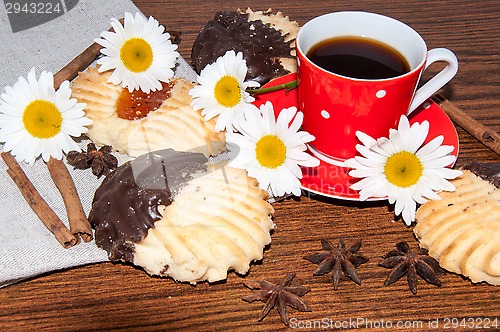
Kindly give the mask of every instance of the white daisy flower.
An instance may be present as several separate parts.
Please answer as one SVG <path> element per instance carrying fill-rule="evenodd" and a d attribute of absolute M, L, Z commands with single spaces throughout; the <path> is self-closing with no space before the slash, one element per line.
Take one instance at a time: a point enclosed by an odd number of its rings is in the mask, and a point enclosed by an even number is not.
<path fill-rule="evenodd" d="M 407 117 L 402 115 L 397 130 L 391 128 L 389 138 L 380 138 L 376 140 L 361 132 L 356 133 L 357 137 L 364 144 L 355 146 L 360 155 L 345 161 L 347 167 L 353 168 L 348 174 L 354 177 L 362 179 L 351 186 L 351 188 L 359 191 L 361 201 L 371 197 L 383 197 L 387 196 L 390 204 L 395 204 L 395 215 L 401 214 L 405 224 L 410 225 L 415 220 L 416 204 L 424 204 L 428 199 L 437 200 L 441 199 L 435 192 L 442 191 L 454 191 L 456 187 L 447 180 L 453 179 L 463 173 L 458 170 L 454 170 L 446 167 L 455 162 L 456 157 L 450 154 L 454 150 L 454 146 L 441 145 L 444 139 L 442 135 L 422 146 L 428 134 L 429 128 L 429 122 L 415 123 L 410 127 Z"/>
<path fill-rule="evenodd" d="M 230 161 L 229 165 L 236 168 L 246 169 L 249 176 L 256 178 L 259 183 L 260 188 L 266 190 L 270 189 L 275 196 L 282 196 L 289 193 L 300 196 L 301 192 L 299 179 L 303 178 L 299 165 L 310 167 L 318 166 L 320 161 L 306 152 L 306 143 L 313 141 L 315 137 L 304 131 L 299 131 L 303 120 L 303 114 L 294 107 L 282 109 L 276 121 L 272 104 L 269 100 L 266 104 L 261 105 L 260 109 L 246 110 L 243 118 L 238 121 L 235 126 L 239 133 L 230 132 L 226 133 L 226 140 L 230 151 L 237 154 L 235 158 Z"/>
<path fill-rule="evenodd" d="M 77 103 L 77 99 L 70 99 L 71 93 L 69 82 L 65 80 L 55 92 L 52 73 L 43 71 L 38 81 L 36 77 L 35 68 L 31 68 L 26 80 L 23 76 L 12 86 L 5 86 L 5 93 L 1 94 L 0 107 L 0 142 L 4 142 L 4 151 L 10 151 L 20 161 L 25 161 L 32 165 L 36 158 L 41 155 L 44 161 L 48 161 L 50 157 L 61 159 L 64 152 L 75 150 L 80 151 L 79 147 L 70 136 L 77 137 L 87 132 L 86 126 L 93 122 L 85 116 L 84 109 L 86 105 L 82 103 Z"/>
<path fill-rule="evenodd" d="M 147 20 L 141 13 L 132 14 L 127 12 L 124 18 L 124 26 L 113 17 L 111 25 L 115 32 L 105 31 L 94 41 L 102 46 L 101 53 L 105 56 L 96 61 L 100 65 L 99 72 L 114 70 L 108 81 L 116 85 L 120 84 L 131 92 L 139 88 L 145 93 L 163 89 L 160 81 L 167 82 L 174 76 L 173 70 L 176 60 L 179 55 L 176 51 L 177 45 L 171 43 L 169 34 L 163 26 L 159 25 L 158 21 L 151 17 Z"/>
<path fill-rule="evenodd" d="M 202 108 L 202 114 L 207 121 L 218 115 L 215 131 L 220 131 L 224 130 L 231 131 L 233 128 L 233 124 L 238 117 L 242 115 L 245 109 L 255 107 L 251 104 L 255 99 L 245 90 L 250 87 L 254 88 L 259 87 L 259 83 L 253 81 L 243 82 L 247 73 L 247 66 L 242 53 L 236 53 L 231 50 L 226 52 L 224 56 L 220 57 L 213 63 L 208 65 L 202 70 L 197 78 L 199 85 L 190 90 L 189 95 L 194 98 L 192 104 L 196 111 Z"/>

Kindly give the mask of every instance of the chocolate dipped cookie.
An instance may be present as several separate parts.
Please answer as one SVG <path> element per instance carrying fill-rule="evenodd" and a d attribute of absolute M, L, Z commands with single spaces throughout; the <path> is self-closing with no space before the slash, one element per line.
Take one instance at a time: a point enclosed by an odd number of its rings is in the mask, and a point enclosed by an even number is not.
<path fill-rule="evenodd" d="M 291 21 L 280 12 L 273 14 L 271 10 L 265 12 L 259 11 L 255 12 L 248 8 L 245 12 L 240 11 L 222 12 L 217 13 L 214 18 L 206 23 L 196 38 L 192 48 L 191 58 L 194 69 L 199 74 L 203 68 L 225 54 L 228 50 L 233 50 L 237 53 L 242 52 L 248 68 L 246 80 L 253 80 L 258 82 L 262 85 L 274 78 L 296 71 L 295 48 L 295 39 L 299 29 L 297 22 Z"/>
<path fill-rule="evenodd" d="M 270 217 L 274 210 L 267 200 L 267 193 L 259 188 L 255 179 L 248 177 L 245 171 L 228 167 L 223 164 L 211 165 L 202 153 L 180 152 L 169 149 L 146 154 L 124 164 L 108 176 L 96 191 L 89 219 L 95 229 L 96 244 L 107 251 L 110 260 L 129 262 L 141 267 L 151 275 L 170 277 L 178 281 L 193 283 L 204 281 L 213 282 L 226 279 L 228 271 L 233 270 L 239 274 L 247 274 L 251 262 L 262 259 L 264 247 L 271 242 L 270 233 L 274 226 Z"/>

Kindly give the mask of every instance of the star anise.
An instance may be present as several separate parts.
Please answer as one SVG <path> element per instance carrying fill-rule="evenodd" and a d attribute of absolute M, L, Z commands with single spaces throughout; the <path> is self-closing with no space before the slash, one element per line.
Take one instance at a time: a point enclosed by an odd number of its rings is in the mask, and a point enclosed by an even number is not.
<path fill-rule="evenodd" d="M 310 291 L 310 288 L 299 285 L 297 286 L 290 286 L 295 275 L 294 273 L 289 273 L 281 283 L 275 284 L 265 281 L 248 281 L 244 282 L 245 286 L 254 291 L 252 294 L 243 298 L 244 301 L 251 302 L 258 300 L 265 302 L 264 307 L 261 312 L 258 319 L 260 322 L 269 313 L 271 309 L 277 305 L 277 310 L 283 323 L 287 326 L 289 325 L 289 320 L 286 306 L 289 306 L 300 311 L 311 311 L 310 307 L 299 298 Z"/>
<path fill-rule="evenodd" d="M 322 252 L 303 257 L 311 262 L 319 265 L 313 274 L 316 276 L 323 275 L 331 271 L 332 271 L 332 276 L 334 288 L 337 291 L 342 275 L 342 273 L 356 283 L 361 285 L 361 281 L 356 272 L 356 267 L 368 261 L 368 258 L 361 255 L 356 255 L 361 246 L 361 240 L 356 241 L 351 247 L 347 249 L 343 239 L 340 239 L 336 247 L 329 241 L 325 239 L 321 240 L 323 251 Z"/>
<path fill-rule="evenodd" d="M 79 151 L 70 151 L 67 155 L 67 162 L 76 168 L 83 169 L 91 168 L 93 174 L 99 177 L 102 175 L 106 176 L 114 169 L 118 166 L 118 161 L 116 157 L 111 154 L 112 150 L 112 146 L 106 145 L 98 149 L 97 149 L 94 143 L 89 143 L 87 146 L 87 151 L 77 152 Z"/>
<path fill-rule="evenodd" d="M 383 257 L 384 261 L 380 262 L 379 266 L 393 269 L 383 284 L 387 286 L 395 282 L 405 275 L 407 275 L 408 286 L 413 294 L 417 294 L 417 275 L 421 276 L 427 282 L 437 286 L 441 286 L 441 283 L 437 276 L 440 273 L 444 273 L 444 270 L 440 267 L 438 262 L 432 257 L 428 255 L 428 251 L 422 247 L 417 251 L 411 251 L 407 242 L 400 242 L 396 244 L 396 249 L 389 252 Z"/>

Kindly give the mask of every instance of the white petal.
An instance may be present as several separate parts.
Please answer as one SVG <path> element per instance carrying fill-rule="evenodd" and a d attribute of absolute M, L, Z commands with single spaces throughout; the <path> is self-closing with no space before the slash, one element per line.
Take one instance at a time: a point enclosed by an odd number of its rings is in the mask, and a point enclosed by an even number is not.
<path fill-rule="evenodd" d="M 420 126 L 416 123 L 411 126 L 409 134 L 406 138 L 407 144 L 405 150 L 409 152 L 414 153 L 419 149 L 426 139 L 428 134 L 429 129 L 429 125 L 428 121 L 425 121 L 420 124 Z"/>
<path fill-rule="evenodd" d="M 368 135 L 360 131 L 357 131 L 356 134 L 357 138 L 367 147 L 369 147 L 373 146 L 377 144 L 377 141 Z"/>
<path fill-rule="evenodd" d="M 424 156 L 428 155 L 436 151 L 442 143 L 444 139 L 445 138 L 441 135 L 436 137 L 419 149 L 416 154 L 420 159 L 424 158 Z"/>

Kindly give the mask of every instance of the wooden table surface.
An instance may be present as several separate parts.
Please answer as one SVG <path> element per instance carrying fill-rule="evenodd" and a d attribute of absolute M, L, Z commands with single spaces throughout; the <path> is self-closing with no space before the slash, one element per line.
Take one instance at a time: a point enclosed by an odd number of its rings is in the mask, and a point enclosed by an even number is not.
<path fill-rule="evenodd" d="M 332 327 L 350 323 L 362 330 L 395 330 L 402 324 L 420 330 L 468 330 L 460 327 L 452 329 L 453 318 L 479 321 L 485 318 L 500 320 L 500 288 L 484 284 L 475 285 L 457 274 L 447 274 L 441 277 L 442 287 L 436 287 L 419 280 L 417 296 L 410 293 L 405 278 L 390 286 L 382 286 L 389 270 L 378 266 L 382 255 L 391 250 L 398 241 L 407 241 L 414 250 L 418 245 L 411 228 L 404 226 L 401 221 L 393 222 L 393 212 L 387 203 L 360 204 L 314 196 L 274 203 L 276 228 L 272 236 L 272 243 L 261 262 L 254 264 L 245 278 L 231 272 L 226 282 L 214 284 L 203 283 L 196 286 L 174 282 L 170 279 L 151 278 L 141 270 L 125 264 L 102 263 L 49 274 L 0 289 L 0 326 L 2 330 L 142 330 L 285 330 L 275 309 L 261 322 L 257 321 L 263 302 L 245 303 L 241 298 L 251 293 L 243 284 L 243 280 L 281 279 L 289 272 L 295 272 L 303 284 L 312 288 L 302 299 L 312 307 L 312 312 L 288 311 L 297 328 L 320 322 Z M 373 1 L 369 0 L 303 1 L 279 1 L 153 0 L 134 0 L 144 14 L 153 16 L 169 29 L 183 32 L 179 50 L 184 59 L 189 59 L 191 47 L 195 37 L 204 24 L 218 11 L 250 7 L 255 10 L 275 9 L 283 12 L 301 25 L 314 17 L 325 13 L 344 10 L 363 10 L 387 15 L 403 21 L 417 30 L 425 39 L 429 48 L 444 47 L 454 50 L 459 60 L 459 73 L 441 92 L 459 108 L 496 131 L 500 131 L 500 2 L 496 0 L 413 0 Z M 371 260 L 358 268 L 361 285 L 343 279 L 338 290 L 334 290 L 329 276 L 312 276 L 315 266 L 302 258 L 320 249 L 320 239 L 327 238 L 335 241 L 344 236 L 348 244 L 358 238 L 363 240 L 361 252 Z M 481 162 L 499 161 L 499 157 L 458 126 L 460 149 L 457 167 L 473 160 Z"/>

